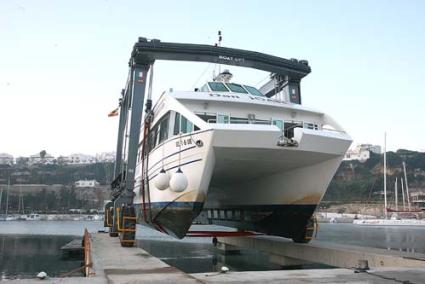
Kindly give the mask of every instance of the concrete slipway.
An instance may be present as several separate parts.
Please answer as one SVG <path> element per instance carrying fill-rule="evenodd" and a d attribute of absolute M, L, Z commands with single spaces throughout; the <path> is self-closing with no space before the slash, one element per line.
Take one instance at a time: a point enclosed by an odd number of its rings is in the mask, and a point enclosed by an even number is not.
<path fill-rule="evenodd" d="M 139 283 L 425 283 L 425 261 L 422 259 L 423 255 L 416 255 L 412 258 L 382 250 L 371 249 L 369 254 L 379 263 L 379 253 L 387 260 L 392 260 L 387 264 L 398 263 L 399 267 L 386 267 L 382 265 L 372 268 L 366 272 L 357 272 L 353 269 L 342 268 L 328 269 L 294 270 L 256 271 L 217 273 L 219 272 L 187 274 L 151 255 L 142 249 L 137 247 L 127 248 L 121 247 L 118 238 L 112 238 L 105 234 L 98 233 L 91 235 L 91 250 L 92 266 L 88 277 L 52 278 L 41 281 L 25 279 L 5 281 L 5 283 Z M 291 250 L 291 242 L 276 243 L 276 238 L 271 238 L 273 248 L 275 253 L 285 254 L 284 249 L 279 251 L 278 247 L 287 247 L 291 257 L 297 252 L 305 258 L 310 246 L 313 260 L 317 259 L 323 251 L 319 252 L 320 242 L 312 242 L 312 244 L 296 245 Z M 341 263 L 347 264 L 343 256 L 368 258 L 368 252 L 363 250 L 356 255 L 353 251 L 354 247 L 345 248 L 339 247 L 331 247 L 327 244 L 323 246 L 329 248 L 328 255 L 322 255 L 324 259 L 340 258 Z M 219 239 L 225 243 L 244 245 L 248 244 L 264 251 L 267 243 L 267 238 L 261 237 L 246 237 L 242 238 L 231 238 Z M 260 243 L 254 240 L 260 238 Z M 336 253 L 334 257 L 329 255 Z"/>

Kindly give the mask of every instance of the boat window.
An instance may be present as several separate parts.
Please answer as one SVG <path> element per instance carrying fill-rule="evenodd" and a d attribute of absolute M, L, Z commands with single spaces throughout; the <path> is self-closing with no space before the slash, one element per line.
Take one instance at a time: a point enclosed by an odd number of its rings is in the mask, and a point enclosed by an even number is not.
<path fill-rule="evenodd" d="M 241 93 L 247 93 L 245 94 L 249 93 L 241 86 L 243 85 L 232 83 L 227 83 L 226 85 L 232 92 Z"/>
<path fill-rule="evenodd" d="M 180 114 L 178 113 L 175 114 L 174 128 L 173 135 L 176 135 L 180 133 Z"/>
<path fill-rule="evenodd" d="M 254 124 L 269 125 L 271 124 L 271 121 L 270 120 L 266 120 L 254 119 L 256 120 L 251 120 L 250 123 Z"/>
<path fill-rule="evenodd" d="M 225 123 L 225 124 L 229 123 L 229 116 L 224 114 L 218 114 L 217 117 L 217 123 Z"/>
<path fill-rule="evenodd" d="M 168 138 L 169 120 L 170 116 L 170 112 L 167 112 L 150 130 L 148 136 L 148 151 L 150 151 Z"/>
<path fill-rule="evenodd" d="M 250 86 L 244 85 L 245 89 L 251 94 L 257 96 L 264 96 L 259 90 L 254 87 Z"/>
<path fill-rule="evenodd" d="M 304 128 L 316 130 L 318 130 L 318 125 L 314 123 L 304 123 Z"/>
<path fill-rule="evenodd" d="M 209 123 L 216 123 L 216 114 L 208 114 L 204 113 L 202 114 L 197 114 L 199 118 L 200 117 L 203 120 Z"/>
<path fill-rule="evenodd" d="M 283 130 L 284 126 L 284 124 L 283 120 L 273 120 L 273 125 L 277 126 L 280 130 Z"/>
<path fill-rule="evenodd" d="M 200 89 L 201 92 L 209 92 L 208 84 L 204 84 Z"/>
<path fill-rule="evenodd" d="M 180 131 L 183 133 L 188 133 L 193 131 L 193 127 L 194 127 L 193 123 L 188 120 L 188 119 L 183 116 L 182 115 L 180 120 L 181 122 Z"/>
<path fill-rule="evenodd" d="M 168 138 L 169 122 L 170 113 L 168 112 L 161 120 L 159 123 L 159 129 L 160 127 L 159 134 L 159 140 L 158 144 L 162 143 L 164 141 Z"/>
<path fill-rule="evenodd" d="M 176 113 L 175 117 L 175 121 L 173 134 L 176 135 L 177 135 L 180 133 L 187 133 L 191 132 L 195 130 L 199 130 L 199 127 L 196 126 L 184 116 L 178 113 Z"/>
<path fill-rule="evenodd" d="M 223 83 L 219 82 L 209 82 L 208 84 L 210 88 L 212 91 L 223 92 L 229 92 L 229 91 Z"/>
<path fill-rule="evenodd" d="M 148 136 L 148 150 L 149 152 L 156 146 L 157 136 L 158 127 L 155 127 L 151 129 Z"/>
<path fill-rule="evenodd" d="M 233 124 L 248 124 L 249 122 L 250 121 L 246 118 L 242 118 L 232 117 L 230 119 L 230 123 Z"/>

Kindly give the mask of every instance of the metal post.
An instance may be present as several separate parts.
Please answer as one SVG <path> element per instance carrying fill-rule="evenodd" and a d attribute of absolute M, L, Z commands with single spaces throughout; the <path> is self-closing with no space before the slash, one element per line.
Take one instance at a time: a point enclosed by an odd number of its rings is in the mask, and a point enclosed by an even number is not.
<path fill-rule="evenodd" d="M 126 97 L 125 90 L 122 90 L 119 105 L 120 109 L 119 110 L 119 124 L 117 141 L 116 156 L 114 174 L 114 179 L 118 177 L 118 176 L 121 172 L 122 162 L 122 147 L 123 143 L 124 135 L 123 135 L 125 127 L 128 107 L 127 108 L 126 101 Z"/>
<path fill-rule="evenodd" d="M 135 170 L 137 161 L 139 142 L 141 124 L 143 112 L 143 106 L 147 76 L 150 66 L 148 65 L 133 65 L 131 74 L 132 78 L 132 85 L 130 86 L 131 94 L 131 105 L 130 126 L 127 157 L 126 178 L 126 191 L 125 195 L 129 198 L 131 198 L 128 203 L 132 203 L 134 184 Z"/>
<path fill-rule="evenodd" d="M 113 201 L 114 216 L 111 229 L 112 233 L 117 231 L 117 209 L 125 205 L 132 205 L 134 193 L 133 194 L 135 171 L 137 161 L 139 142 L 141 124 L 143 112 L 143 106 L 145 91 L 147 74 L 151 65 L 138 65 L 131 63 L 130 68 L 129 78 L 121 104 L 120 122 L 119 126 L 115 170 L 115 179 L 121 174 L 125 173 L 125 178 L 120 180 L 120 190 L 125 189 Z M 123 149 L 124 143 L 129 145 Z M 126 163 L 124 160 L 123 155 L 125 155 Z M 128 137 L 125 136 L 128 132 Z"/>

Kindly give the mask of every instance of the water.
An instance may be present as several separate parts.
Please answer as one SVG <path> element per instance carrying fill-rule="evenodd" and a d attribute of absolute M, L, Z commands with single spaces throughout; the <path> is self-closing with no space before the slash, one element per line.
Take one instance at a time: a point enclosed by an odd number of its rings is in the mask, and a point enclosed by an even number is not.
<path fill-rule="evenodd" d="M 45 271 L 51 276 L 58 276 L 62 273 L 72 270 L 81 266 L 81 260 L 69 259 L 63 259 L 59 248 L 77 236 L 81 237 L 85 227 L 92 233 L 103 229 L 103 222 L 94 221 L 10 221 L 8 222 L 0 222 L 0 278 L 30 278 L 41 271 Z M 225 256 L 217 252 L 211 242 L 211 238 L 187 238 L 183 240 L 178 240 L 138 225 L 137 232 L 137 245 L 171 265 L 189 273 L 217 271 L 224 265 L 234 271 L 282 269 L 277 265 L 269 262 L 268 256 L 252 250 L 244 250 L 239 254 Z M 322 224 L 316 239 L 335 243 L 356 245 L 420 253 L 425 253 L 425 228 L 415 227 L 366 227 L 349 224 Z M 207 229 L 220 229 L 215 226 L 211 226 Z M 324 267 L 319 265 L 307 267 L 307 268 Z"/>
<path fill-rule="evenodd" d="M 103 222 L 65 221 L 2 221 L 0 224 L 0 280 L 6 278 L 33 278 L 38 272 L 43 271 L 47 272 L 49 276 L 58 276 L 82 266 L 82 261 L 77 259 L 63 258 L 60 248 L 77 236 L 81 238 L 84 228 L 88 228 L 89 232 L 95 232 L 100 229 L 103 229 Z"/>
<path fill-rule="evenodd" d="M 0 235 L 0 279 L 5 278 L 33 278 L 39 271 L 46 271 L 49 275 L 56 276 L 82 266 L 81 260 L 69 259 L 63 259 L 60 252 L 60 247 L 73 239 L 71 236 L 38 236 L 18 235 L 14 236 Z"/>
<path fill-rule="evenodd" d="M 425 254 L 425 227 L 405 226 L 407 227 L 383 226 L 361 226 L 350 224 L 320 224 L 320 229 L 316 240 L 333 242 L 336 243 L 362 246 L 401 251 Z"/>

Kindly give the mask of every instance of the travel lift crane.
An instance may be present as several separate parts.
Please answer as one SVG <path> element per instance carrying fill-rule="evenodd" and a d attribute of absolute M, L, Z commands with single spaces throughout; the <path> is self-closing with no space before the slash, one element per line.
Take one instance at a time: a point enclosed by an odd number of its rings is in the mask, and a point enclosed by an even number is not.
<path fill-rule="evenodd" d="M 111 184 L 111 200 L 105 207 L 105 226 L 110 228 L 110 236 L 120 236 L 121 246 L 134 246 L 136 215 L 133 205 L 135 172 L 138 153 L 140 132 L 147 81 L 147 75 L 156 60 L 206 62 L 252 68 L 272 73 L 270 81 L 263 85 L 260 89 L 267 97 L 271 97 L 281 92 L 288 94 L 291 103 L 301 104 L 300 82 L 311 70 L 306 60 L 286 59 L 257 52 L 218 46 L 180 43 L 161 42 L 157 39 L 149 40 L 141 36 L 134 45 L 129 62 L 129 74 L 125 88 L 122 92 L 119 102 L 119 122 L 114 175 L 114 180 Z M 152 103 L 149 97 L 146 103 L 146 111 L 148 115 L 151 110 Z M 145 215 L 145 221 L 149 222 Z"/>

